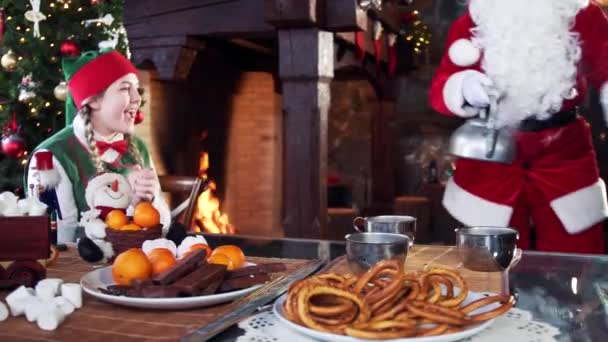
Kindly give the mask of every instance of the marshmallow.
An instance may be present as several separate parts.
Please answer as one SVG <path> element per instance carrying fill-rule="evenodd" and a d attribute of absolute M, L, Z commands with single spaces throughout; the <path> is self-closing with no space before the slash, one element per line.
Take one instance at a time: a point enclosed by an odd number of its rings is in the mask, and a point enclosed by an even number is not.
<path fill-rule="evenodd" d="M 82 292 L 80 284 L 75 283 L 67 283 L 61 285 L 61 296 L 68 300 L 76 308 L 82 308 Z"/>
<path fill-rule="evenodd" d="M 75 308 L 73 304 L 64 297 L 60 296 L 59 297 L 55 297 L 53 300 L 54 303 L 66 316 L 74 312 Z"/>
<path fill-rule="evenodd" d="M 32 216 L 40 216 L 44 215 L 47 211 L 48 206 L 35 197 L 30 197 L 29 215 Z"/>
<path fill-rule="evenodd" d="M 39 286 L 51 286 L 54 290 L 54 294 L 57 295 L 59 294 L 61 284 L 63 283 L 63 280 L 58 278 L 45 278 L 47 279 L 40 280 L 37 285 L 36 288 L 36 292 Z"/>
<path fill-rule="evenodd" d="M 55 306 L 50 306 L 38 314 L 37 323 L 39 328 L 45 330 L 50 331 L 54 330 L 62 323 L 66 316 L 59 307 Z"/>
<path fill-rule="evenodd" d="M 36 297 L 37 297 L 43 300 L 51 300 L 55 297 L 56 293 L 55 288 L 51 285 L 47 283 L 48 284 L 38 284 L 35 289 L 36 293 Z"/>
<path fill-rule="evenodd" d="M 48 306 L 48 303 L 49 302 L 37 297 L 33 297 L 29 299 L 28 298 L 24 311 L 26 318 L 30 323 L 36 321 L 40 313 L 45 310 L 45 307 Z"/>
<path fill-rule="evenodd" d="M 1 322 L 7 319 L 9 315 L 9 312 L 7 307 L 4 303 L 0 301 L 0 322 Z"/>
<path fill-rule="evenodd" d="M 173 256 L 176 256 L 177 252 L 177 248 L 174 242 L 170 240 L 163 238 L 152 240 L 148 240 L 144 241 L 141 248 L 143 252 L 147 255 L 154 249 L 159 248 L 163 248 L 167 249 L 172 252 Z"/>
<path fill-rule="evenodd" d="M 6 301 L 10 309 L 12 316 L 18 316 L 24 313 L 25 307 L 27 303 L 31 298 L 35 298 L 33 289 L 24 287 L 25 286 L 21 286 L 13 291 L 6 297 Z"/>
<path fill-rule="evenodd" d="M 18 206 L 16 205 L 9 205 L 4 208 L 3 215 L 9 217 L 22 216 L 21 212 Z"/>
<path fill-rule="evenodd" d="M 208 245 L 207 241 L 205 239 L 202 235 L 197 235 L 195 236 L 187 236 L 180 244 L 177 248 L 177 256 L 178 258 L 182 258 L 190 249 L 193 245 L 199 244 L 203 244 Z"/>

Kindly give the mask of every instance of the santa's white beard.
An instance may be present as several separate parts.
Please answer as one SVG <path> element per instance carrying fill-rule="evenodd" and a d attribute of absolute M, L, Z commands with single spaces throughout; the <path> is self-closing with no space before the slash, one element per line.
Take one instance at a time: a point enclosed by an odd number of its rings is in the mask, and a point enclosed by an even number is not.
<path fill-rule="evenodd" d="M 577 34 L 570 31 L 576 15 L 580 9 L 588 4 L 588 0 L 471 0 L 469 10 L 477 26 L 473 31 L 473 42 L 483 49 L 482 69 L 492 79 L 501 95 L 497 115 L 498 126 L 515 125 L 525 118 L 534 116 L 539 119 L 543 119 L 560 110 L 564 99 L 573 97 L 573 91 L 576 82 L 577 66 L 581 53 Z"/>

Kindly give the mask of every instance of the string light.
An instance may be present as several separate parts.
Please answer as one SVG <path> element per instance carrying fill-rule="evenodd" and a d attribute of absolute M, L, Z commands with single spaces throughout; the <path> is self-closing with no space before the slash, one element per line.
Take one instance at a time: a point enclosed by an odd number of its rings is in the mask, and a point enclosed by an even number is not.
<path fill-rule="evenodd" d="M 25 37 L 21 37 L 19 40 L 19 42 L 23 44 L 23 43 L 27 42 L 26 41 Z"/>

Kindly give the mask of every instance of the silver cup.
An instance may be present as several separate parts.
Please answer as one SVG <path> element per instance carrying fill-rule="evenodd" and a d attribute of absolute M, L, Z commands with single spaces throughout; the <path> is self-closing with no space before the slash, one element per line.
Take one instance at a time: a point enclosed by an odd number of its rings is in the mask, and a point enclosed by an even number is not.
<path fill-rule="evenodd" d="M 410 240 L 409 241 L 410 247 L 413 246 L 416 232 L 416 218 L 411 216 L 383 215 L 384 216 L 360 217 L 355 218 L 353 222 L 354 229 L 360 232 L 374 232 L 385 233 L 402 234 L 408 236 Z"/>
<path fill-rule="evenodd" d="M 356 233 L 346 235 L 346 255 L 350 269 L 356 274 L 360 274 L 366 271 L 381 260 L 394 259 L 398 260 L 401 264 L 405 263 L 406 257 L 408 253 L 410 244 L 410 240 L 408 236 L 399 234 L 368 232 Z"/>
<path fill-rule="evenodd" d="M 456 244 L 459 256 L 465 268 L 475 271 L 482 272 L 501 272 L 501 292 L 509 295 L 508 276 L 509 270 L 518 263 L 522 255 L 522 251 L 516 245 L 519 238 L 519 233 L 515 230 L 510 228 L 496 227 L 472 227 L 456 229 Z"/>

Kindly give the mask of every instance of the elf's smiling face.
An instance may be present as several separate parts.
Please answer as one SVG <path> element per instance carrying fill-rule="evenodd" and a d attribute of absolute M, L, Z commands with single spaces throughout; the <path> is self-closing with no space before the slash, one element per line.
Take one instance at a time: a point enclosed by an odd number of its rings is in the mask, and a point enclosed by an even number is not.
<path fill-rule="evenodd" d="M 135 74 L 131 73 L 120 78 L 111 84 L 102 95 L 92 100 L 89 104 L 92 110 L 91 117 L 93 129 L 100 134 L 106 136 L 117 133 L 132 134 L 134 130 L 134 122 L 135 116 L 141 104 L 142 98 L 138 91 L 139 85 L 139 80 Z"/>

